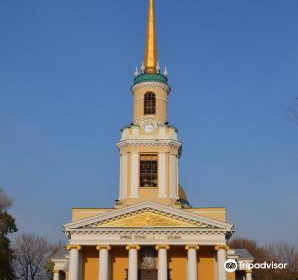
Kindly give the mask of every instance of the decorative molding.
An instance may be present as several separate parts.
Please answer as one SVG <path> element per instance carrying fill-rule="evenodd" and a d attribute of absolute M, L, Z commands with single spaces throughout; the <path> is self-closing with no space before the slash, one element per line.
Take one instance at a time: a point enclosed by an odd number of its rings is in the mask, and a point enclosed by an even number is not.
<path fill-rule="evenodd" d="M 111 250 L 111 246 L 109 245 L 97 245 L 96 247 L 96 251 L 97 249 L 98 251 L 102 249 L 109 250 Z"/>
<path fill-rule="evenodd" d="M 168 146 L 176 148 L 180 148 L 182 145 L 182 143 L 178 141 L 167 139 L 158 139 L 160 140 L 152 139 L 139 139 L 141 140 L 135 139 L 126 139 L 128 140 L 123 140 L 117 143 L 117 146 L 119 149 L 124 147 L 131 146 L 152 146 L 156 147 L 161 146 Z"/>
<path fill-rule="evenodd" d="M 186 245 L 185 248 L 187 250 L 192 249 L 199 250 L 200 247 L 197 245 Z"/>
<path fill-rule="evenodd" d="M 169 85 L 163 83 L 157 82 L 144 82 L 137 84 L 131 87 L 132 94 L 135 91 L 144 88 L 159 88 L 167 91 L 168 95 L 170 93 L 171 89 Z"/>
<path fill-rule="evenodd" d="M 140 246 L 138 245 L 130 244 L 126 246 L 126 250 L 134 249 L 139 250 L 140 250 Z"/>
<path fill-rule="evenodd" d="M 149 217 L 151 219 L 156 218 L 156 215 L 162 216 L 165 219 L 169 219 L 166 221 L 168 226 L 168 227 L 173 226 L 181 227 L 182 225 L 190 227 L 190 226 L 207 228 L 213 226 L 196 221 L 190 220 L 192 219 L 187 219 L 178 215 L 173 214 L 164 212 L 156 209 L 149 208 L 145 208 L 117 216 L 93 223 L 94 224 L 90 224 L 86 227 L 98 227 L 107 223 L 111 224 L 113 222 L 117 222 L 123 219 L 125 219 L 130 218 L 135 219 L 136 215 L 144 214 L 151 217 Z M 125 224 L 122 223 L 118 225 L 115 225 L 115 227 L 125 227 Z M 127 223 L 126 227 L 130 227 L 130 223 Z M 171 218 L 172 222 L 170 224 L 170 220 Z M 173 223 L 173 220 L 175 220 L 175 223 Z M 152 227 L 154 225 L 152 224 L 151 224 Z M 157 226 L 156 224 L 155 222 L 155 226 Z M 150 226 L 150 224 L 146 225 Z"/>
<path fill-rule="evenodd" d="M 203 234 L 210 235 L 215 234 L 220 235 L 220 234 L 224 235 L 229 231 L 225 229 L 207 228 L 197 228 L 193 227 L 185 228 L 173 227 L 175 228 L 169 227 L 142 228 L 118 227 L 112 228 L 92 228 L 74 229 L 70 229 L 64 232 L 70 234 L 79 234 L 88 235 L 92 234 L 97 235 L 159 235 L 157 234 L 164 235 L 184 235 L 188 234 L 193 235 L 198 235 Z"/>
<path fill-rule="evenodd" d="M 66 249 L 69 250 L 76 249 L 77 250 L 81 250 L 82 248 L 80 245 L 70 244 L 66 246 Z"/>
<path fill-rule="evenodd" d="M 218 245 L 216 246 L 215 247 L 216 252 L 217 251 L 222 249 L 228 251 L 230 249 L 229 246 L 225 245 Z"/>
<path fill-rule="evenodd" d="M 182 227 L 201 226 L 205 227 L 207 226 L 200 223 L 196 222 L 189 222 L 191 221 L 185 222 L 183 219 L 175 217 L 169 217 L 163 213 L 159 213 L 156 211 L 153 212 L 149 210 L 147 211 L 140 211 L 132 215 L 126 215 L 126 216 L 114 219 L 109 219 L 100 223 L 95 226 L 98 227 L 150 227 Z"/>
<path fill-rule="evenodd" d="M 155 248 L 157 250 L 164 249 L 168 250 L 171 248 L 169 247 L 171 246 L 167 245 L 161 244 L 163 245 L 156 245 Z"/>

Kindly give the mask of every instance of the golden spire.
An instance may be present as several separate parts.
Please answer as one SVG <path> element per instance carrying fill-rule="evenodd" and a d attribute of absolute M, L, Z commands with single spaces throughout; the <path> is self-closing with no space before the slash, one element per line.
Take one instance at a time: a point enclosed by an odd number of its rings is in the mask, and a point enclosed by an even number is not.
<path fill-rule="evenodd" d="M 156 33 L 155 21 L 154 10 L 154 0 L 149 0 L 148 16 L 147 29 L 146 40 L 146 44 L 144 60 L 145 73 L 157 73 L 157 68 L 158 64 L 157 59 L 157 54 Z"/>

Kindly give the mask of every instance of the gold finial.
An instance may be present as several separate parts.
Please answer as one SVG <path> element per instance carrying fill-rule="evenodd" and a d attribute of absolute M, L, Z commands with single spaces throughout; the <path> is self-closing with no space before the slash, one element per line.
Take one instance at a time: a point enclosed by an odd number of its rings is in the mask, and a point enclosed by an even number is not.
<path fill-rule="evenodd" d="M 157 54 L 156 33 L 155 21 L 154 8 L 154 0 L 149 0 L 148 17 L 147 27 L 146 42 L 145 54 L 144 59 L 145 73 L 157 73 Z"/>

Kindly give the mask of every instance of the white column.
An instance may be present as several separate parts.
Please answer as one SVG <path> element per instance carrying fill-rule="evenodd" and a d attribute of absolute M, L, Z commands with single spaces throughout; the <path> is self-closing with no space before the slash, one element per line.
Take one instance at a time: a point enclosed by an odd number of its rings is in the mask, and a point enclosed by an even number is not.
<path fill-rule="evenodd" d="M 175 199 L 179 198 L 178 197 L 178 192 L 177 175 L 177 156 L 174 154 L 170 154 L 170 198 Z"/>
<path fill-rule="evenodd" d="M 217 250 L 217 280 L 227 280 L 227 273 L 224 267 L 224 264 L 226 260 L 226 251 L 228 250 L 228 246 L 224 245 L 222 246 L 217 246 L 216 245 L 215 250 Z"/>
<path fill-rule="evenodd" d="M 119 200 L 123 199 L 122 198 L 122 158 L 121 153 L 119 158 L 120 158 L 119 162 L 120 160 L 119 165 Z"/>
<path fill-rule="evenodd" d="M 127 245 L 126 248 L 129 252 L 128 271 L 128 280 L 138 280 L 138 255 L 137 251 L 140 249 L 140 246 L 136 245 Z"/>
<path fill-rule="evenodd" d="M 245 279 L 248 280 L 252 280 L 252 271 L 250 270 L 246 270 L 245 272 L 246 274 Z"/>
<path fill-rule="evenodd" d="M 120 198 L 122 199 L 126 199 L 127 197 L 127 160 L 127 154 L 122 154 L 121 157 L 121 165 L 120 170 L 121 170 L 120 187 Z"/>
<path fill-rule="evenodd" d="M 197 265 L 197 251 L 199 248 L 199 246 L 195 245 L 186 245 L 185 247 L 187 251 L 188 258 L 187 263 L 187 280 L 198 280 Z"/>
<path fill-rule="evenodd" d="M 166 198 L 166 153 L 159 153 L 158 166 L 158 175 L 159 197 L 162 198 Z"/>
<path fill-rule="evenodd" d="M 156 248 L 157 251 L 158 249 L 158 280 L 168 280 L 168 272 L 167 255 L 167 251 L 169 248 L 169 246 L 167 245 L 157 245 Z"/>
<path fill-rule="evenodd" d="M 53 280 L 59 280 L 59 270 L 54 270 Z"/>
<path fill-rule="evenodd" d="M 139 177 L 139 154 L 136 152 L 132 152 L 131 155 L 131 198 L 138 198 L 139 194 L 138 196 Z"/>
<path fill-rule="evenodd" d="M 98 250 L 99 250 L 99 269 L 98 280 L 108 280 L 109 270 L 109 254 L 110 246 L 103 246 L 99 245 L 95 248 Z"/>
<path fill-rule="evenodd" d="M 70 252 L 69 255 L 69 280 L 80 280 L 80 276 L 79 273 L 80 269 L 79 256 L 79 251 L 81 248 L 81 246 L 77 245 L 68 245 L 68 247 L 67 247 Z"/>

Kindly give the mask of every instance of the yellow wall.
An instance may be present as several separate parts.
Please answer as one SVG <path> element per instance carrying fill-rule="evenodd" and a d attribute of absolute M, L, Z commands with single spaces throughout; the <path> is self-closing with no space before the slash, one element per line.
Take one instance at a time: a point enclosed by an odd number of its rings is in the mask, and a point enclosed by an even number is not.
<path fill-rule="evenodd" d="M 176 280 L 181 280 L 186 279 L 187 251 L 186 251 L 184 246 L 172 246 L 168 251 L 168 258 L 170 271 L 171 279 Z"/>
<path fill-rule="evenodd" d="M 97 251 L 95 246 L 87 246 L 82 249 L 83 258 L 83 279 L 86 280 L 98 280 L 99 265 L 98 258 L 98 251 Z"/>
<path fill-rule="evenodd" d="M 85 218 L 92 217 L 90 216 L 95 216 L 100 214 L 114 210 L 113 208 L 105 209 L 107 208 L 73 208 L 72 211 L 72 222 Z"/>
<path fill-rule="evenodd" d="M 113 246 L 111 252 L 112 271 L 111 280 L 124 280 L 126 276 L 126 270 L 128 266 L 128 252 L 124 246 Z M 91 279 L 87 279 L 85 280 L 89 280 Z"/>
<path fill-rule="evenodd" d="M 236 276 L 235 277 L 235 272 L 231 272 L 233 273 L 227 273 L 227 279 L 230 280 L 235 280 Z"/>
<path fill-rule="evenodd" d="M 189 212 L 190 212 L 199 216 L 201 216 L 213 219 L 224 222 L 226 222 L 226 209 L 224 208 L 192 208 L 188 209 L 184 209 L 184 211 Z"/>
<path fill-rule="evenodd" d="M 163 124 L 166 122 L 167 118 L 167 108 L 168 92 L 164 89 L 163 89 L 156 87 L 144 87 L 134 91 L 134 101 L 133 99 L 134 104 L 133 108 L 134 122 L 136 124 L 145 119 L 153 119 L 157 121 L 158 123 Z M 145 93 L 150 91 L 154 92 L 156 96 L 156 114 L 152 115 L 144 115 L 144 97 Z"/>
<path fill-rule="evenodd" d="M 187 278 L 187 251 L 184 246 L 172 246 L 168 251 L 168 258 L 171 280 L 182 280 Z M 216 253 L 213 247 L 201 246 L 198 251 L 198 279 L 210 280 L 214 280 L 215 278 L 216 265 L 215 260 Z M 125 246 L 112 246 L 111 252 L 111 280 L 124 280 L 126 276 L 126 270 L 128 267 L 128 253 Z M 87 246 L 82 249 L 83 257 L 83 280 L 98 280 L 99 265 L 98 264 L 98 252 L 94 246 Z M 228 273 L 228 280 L 234 280 L 235 278 L 234 273 Z"/>
<path fill-rule="evenodd" d="M 199 248 L 198 255 L 198 277 L 199 279 L 210 280 L 214 280 L 215 278 L 215 259 L 216 253 L 213 247 L 208 247 L 202 246 Z"/>

